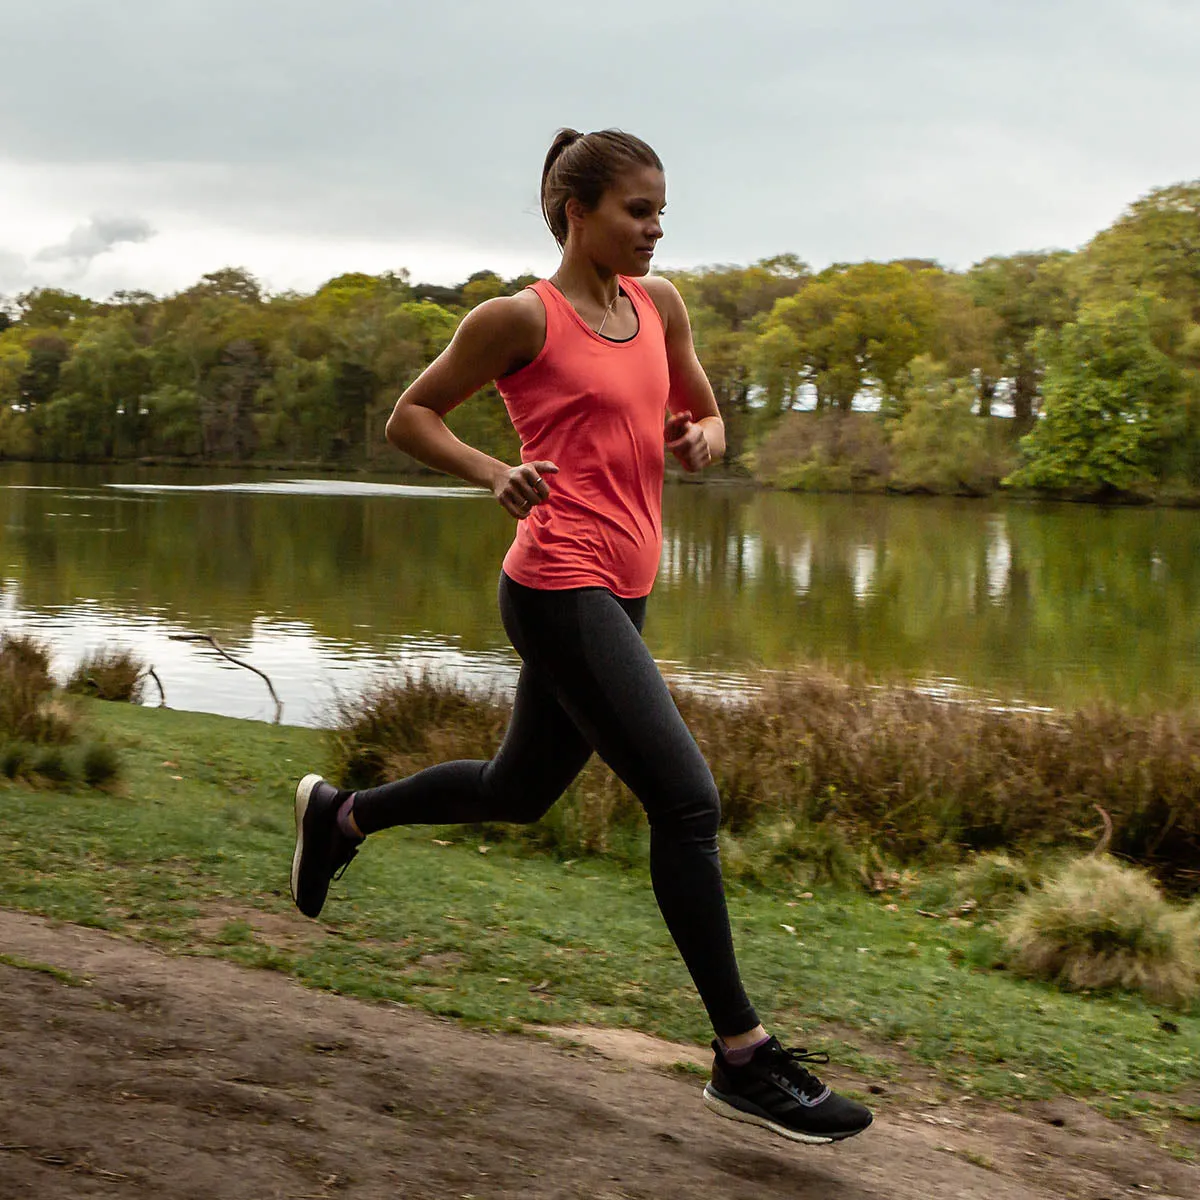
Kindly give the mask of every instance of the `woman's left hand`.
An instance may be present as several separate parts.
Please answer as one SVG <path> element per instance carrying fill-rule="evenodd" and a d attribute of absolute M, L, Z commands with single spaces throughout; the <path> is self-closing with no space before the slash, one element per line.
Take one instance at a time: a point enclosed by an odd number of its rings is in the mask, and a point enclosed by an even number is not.
<path fill-rule="evenodd" d="M 663 430 L 667 450 L 671 451 L 686 471 L 695 472 L 709 465 L 712 461 L 711 448 L 702 425 L 693 422 L 691 411 L 670 414 Z"/>

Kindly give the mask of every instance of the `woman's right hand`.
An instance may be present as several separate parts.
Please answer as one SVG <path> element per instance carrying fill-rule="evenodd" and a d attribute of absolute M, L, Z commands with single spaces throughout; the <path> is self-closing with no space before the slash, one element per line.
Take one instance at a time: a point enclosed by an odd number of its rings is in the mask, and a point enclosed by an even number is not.
<path fill-rule="evenodd" d="M 511 468 L 498 477 L 493 487 L 494 495 L 503 508 L 518 520 L 524 520 L 536 505 L 544 502 L 550 497 L 550 487 L 542 476 L 559 472 L 557 466 L 551 461 L 538 461 Z"/>

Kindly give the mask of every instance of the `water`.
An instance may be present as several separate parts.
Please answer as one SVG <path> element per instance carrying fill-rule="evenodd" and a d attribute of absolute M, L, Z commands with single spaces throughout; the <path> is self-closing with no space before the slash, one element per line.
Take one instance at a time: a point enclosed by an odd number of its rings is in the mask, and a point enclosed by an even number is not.
<path fill-rule="evenodd" d="M 327 725 L 338 694 L 355 695 L 373 680 L 431 667 L 476 686 L 509 687 L 519 666 L 495 614 L 495 582 L 513 525 L 486 493 L 429 481 L 288 479 L 275 474 L 0 464 L 0 627 L 33 631 L 51 644 L 61 674 L 91 647 L 127 645 L 155 666 L 171 706 L 270 720 L 275 708 L 262 681 L 198 644 L 173 641 L 175 635 L 207 633 L 272 677 L 289 723 Z M 1071 706 L 1101 698 L 1138 706 L 1190 704 L 1200 675 L 1200 513 L 888 498 L 806 497 L 731 487 L 674 485 L 666 489 L 664 558 L 647 625 L 647 640 L 668 675 L 689 686 L 720 691 L 749 687 L 758 673 L 814 662 L 862 666 L 872 677 L 905 678 L 942 692 L 1036 705 Z"/>

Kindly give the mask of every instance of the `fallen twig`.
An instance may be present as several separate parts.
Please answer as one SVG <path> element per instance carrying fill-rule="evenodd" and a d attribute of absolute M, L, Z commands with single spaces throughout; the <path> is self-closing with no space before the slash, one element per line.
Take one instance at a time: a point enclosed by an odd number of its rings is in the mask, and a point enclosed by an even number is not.
<path fill-rule="evenodd" d="M 160 695 L 160 702 L 159 707 L 167 707 L 165 696 L 165 691 L 158 675 L 152 666 L 146 667 L 146 674 L 153 679 L 158 688 Z"/>
<path fill-rule="evenodd" d="M 281 719 L 283 706 L 269 678 L 264 672 L 248 663 L 235 657 L 227 651 L 211 635 L 192 634 L 188 635 L 169 635 L 169 640 L 185 642 L 195 642 L 200 641 L 209 643 L 219 654 L 235 664 L 251 671 L 260 676 L 266 684 L 275 703 L 276 708 L 274 723 L 278 724 Z"/>

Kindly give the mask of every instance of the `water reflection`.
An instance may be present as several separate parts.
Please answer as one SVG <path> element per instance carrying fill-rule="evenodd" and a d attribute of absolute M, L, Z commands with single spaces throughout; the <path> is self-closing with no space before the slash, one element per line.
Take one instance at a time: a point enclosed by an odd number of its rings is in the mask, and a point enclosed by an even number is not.
<path fill-rule="evenodd" d="M 663 562 L 646 629 L 651 649 L 670 672 L 710 691 L 743 687 L 754 672 L 812 661 L 862 665 L 870 674 L 928 680 L 930 687 L 973 690 L 1005 700 L 1070 705 L 1101 696 L 1127 702 L 1190 703 L 1200 675 L 1200 513 L 1143 510 L 1106 512 L 1081 507 L 783 495 L 738 488 L 674 486 L 667 491 Z M 122 639 L 156 664 L 173 706 L 266 717 L 272 710 L 260 681 L 197 646 L 170 642 L 171 634 L 205 632 L 268 672 L 285 701 L 285 721 L 322 724 L 336 690 L 352 692 L 383 670 L 437 667 L 473 684 L 508 687 L 518 667 L 497 618 L 494 585 L 513 526 L 477 489 L 384 480 L 290 480 L 268 475 L 9 465 L 0 466 L 0 621 L 35 630 L 53 643 L 63 669 L 96 644 Z"/>

